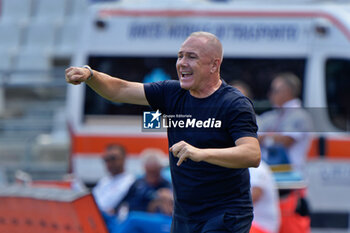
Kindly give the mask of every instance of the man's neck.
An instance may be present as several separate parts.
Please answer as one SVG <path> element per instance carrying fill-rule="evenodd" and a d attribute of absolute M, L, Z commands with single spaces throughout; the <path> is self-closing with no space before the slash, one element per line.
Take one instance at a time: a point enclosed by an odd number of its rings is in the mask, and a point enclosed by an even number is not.
<path fill-rule="evenodd" d="M 190 90 L 190 94 L 194 97 L 199 98 L 205 98 L 211 95 L 217 90 L 219 89 L 222 83 L 221 79 L 219 78 L 220 79 L 216 79 L 215 82 L 210 83 L 201 90 L 196 91 Z"/>

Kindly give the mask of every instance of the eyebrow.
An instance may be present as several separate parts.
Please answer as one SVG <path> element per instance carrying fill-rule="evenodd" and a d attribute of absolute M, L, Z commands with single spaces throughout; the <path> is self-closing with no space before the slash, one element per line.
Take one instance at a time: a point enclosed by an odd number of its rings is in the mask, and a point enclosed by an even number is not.
<path fill-rule="evenodd" d="M 189 52 L 180 51 L 178 52 L 178 56 L 181 55 L 185 54 L 189 55 L 193 55 L 197 56 L 199 55 L 195 52 Z"/>

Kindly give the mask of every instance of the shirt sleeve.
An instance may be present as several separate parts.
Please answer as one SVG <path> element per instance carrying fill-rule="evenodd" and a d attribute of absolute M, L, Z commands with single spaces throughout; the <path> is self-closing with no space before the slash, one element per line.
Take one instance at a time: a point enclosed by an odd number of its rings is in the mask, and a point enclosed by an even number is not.
<path fill-rule="evenodd" d="M 228 129 L 231 136 L 234 141 L 242 137 L 253 137 L 257 138 L 257 133 L 258 127 L 257 127 L 255 114 L 252 103 L 245 97 L 240 97 L 233 101 L 228 111 L 229 122 Z"/>
<path fill-rule="evenodd" d="M 165 108 L 165 102 L 164 89 L 165 81 L 162 81 L 158 82 L 148 83 L 144 84 L 144 89 L 146 97 L 147 100 L 153 110 L 157 110 L 158 109 L 164 112 Z"/>
<path fill-rule="evenodd" d="M 153 110 L 158 110 L 158 109 L 163 113 L 167 113 L 167 112 L 172 104 L 170 102 L 174 102 L 174 98 L 178 95 L 177 94 L 181 89 L 179 82 L 175 80 L 167 80 L 165 81 L 164 81 L 149 83 L 144 84 L 144 87 L 146 98 L 148 102 Z"/>

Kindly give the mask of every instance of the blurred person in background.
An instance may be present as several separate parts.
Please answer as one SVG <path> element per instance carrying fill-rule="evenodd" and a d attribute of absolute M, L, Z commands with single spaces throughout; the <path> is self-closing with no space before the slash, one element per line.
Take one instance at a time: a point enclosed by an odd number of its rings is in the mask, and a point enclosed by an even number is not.
<path fill-rule="evenodd" d="M 251 185 L 251 190 L 254 209 L 254 217 L 252 227 L 250 233 L 279 233 L 280 219 L 279 199 L 277 187 L 274 177 L 271 170 L 267 164 L 262 160 L 258 168 L 249 168 L 251 179 L 250 177 Z"/>
<path fill-rule="evenodd" d="M 303 109 L 299 97 L 301 93 L 301 83 L 299 79 L 296 75 L 287 72 L 277 74 L 273 80 L 270 88 L 269 99 L 274 108 L 273 110 L 265 112 L 258 117 L 259 133 L 259 139 L 262 151 L 262 159 L 266 160 L 271 166 L 283 164 L 291 165 L 291 168 L 288 166 L 281 169 L 304 179 L 307 156 L 307 151 L 310 145 L 311 139 L 311 132 L 313 128 L 311 118 L 307 111 Z M 289 233 L 298 232 L 303 233 L 310 232 L 310 223 L 309 210 L 306 198 L 306 189 L 298 189 L 293 188 L 285 190 L 280 190 L 280 202 L 281 216 L 280 233 Z"/>
<path fill-rule="evenodd" d="M 156 196 L 150 203 L 148 207 L 148 212 L 153 213 L 161 213 L 165 215 L 172 216 L 173 210 L 173 203 L 174 205 L 172 190 L 168 188 L 163 188 L 158 190 Z"/>
<path fill-rule="evenodd" d="M 238 89 L 240 92 L 251 100 L 253 100 L 253 96 L 254 97 L 250 87 L 249 86 L 249 85 L 244 82 L 240 80 L 232 80 L 234 81 L 230 82 L 230 85 Z"/>
<path fill-rule="evenodd" d="M 134 182 L 124 200 L 123 203 L 128 206 L 129 211 L 147 211 L 164 213 L 171 216 L 172 210 L 168 209 L 166 204 L 168 201 L 165 200 L 167 193 L 171 193 L 171 186 L 170 182 L 163 178 L 161 174 L 164 164 L 163 160 L 164 156 L 163 153 L 156 149 L 146 149 L 142 154 L 143 163 L 145 174 Z M 169 201 L 172 202 L 172 196 Z M 160 203 L 164 200 L 166 203 Z M 163 205 L 165 208 L 163 211 Z"/>
<path fill-rule="evenodd" d="M 109 174 L 99 180 L 96 186 L 92 189 L 92 193 L 100 210 L 106 214 L 113 214 L 115 209 L 120 203 L 123 199 L 127 193 L 129 189 L 135 180 L 134 176 L 126 172 L 125 169 L 126 152 L 124 147 L 120 145 L 116 144 L 111 144 L 106 147 L 103 157 L 104 162 Z"/>
<path fill-rule="evenodd" d="M 274 156 L 279 156 L 282 162 L 288 162 L 291 164 L 293 171 L 303 173 L 307 157 L 307 152 L 311 140 L 310 133 L 312 129 L 312 122 L 308 113 L 302 108 L 301 101 L 299 98 L 301 91 L 301 83 L 298 77 L 291 73 L 281 73 L 276 75 L 271 84 L 269 96 L 269 99 L 274 108 L 273 110 L 261 114 L 258 119 L 259 131 L 259 140 L 263 149 L 262 157 L 269 161 L 270 161 L 272 155 L 268 153 L 276 152 Z"/>
<path fill-rule="evenodd" d="M 164 155 L 160 150 L 154 149 L 147 149 L 142 154 L 144 168 L 145 174 L 134 182 L 118 210 L 116 218 L 113 219 L 109 218 L 107 224 L 111 233 L 163 233 L 170 232 L 172 214 L 173 212 L 173 195 L 170 182 L 163 178 L 161 172 L 164 165 Z"/>

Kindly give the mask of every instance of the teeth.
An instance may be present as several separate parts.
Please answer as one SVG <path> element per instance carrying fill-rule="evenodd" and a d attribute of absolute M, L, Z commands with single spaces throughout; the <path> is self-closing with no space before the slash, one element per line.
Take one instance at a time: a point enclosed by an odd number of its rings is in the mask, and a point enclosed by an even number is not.
<path fill-rule="evenodd" d="M 190 71 L 181 71 L 181 75 L 183 78 L 187 75 L 192 75 L 192 72 Z"/>

